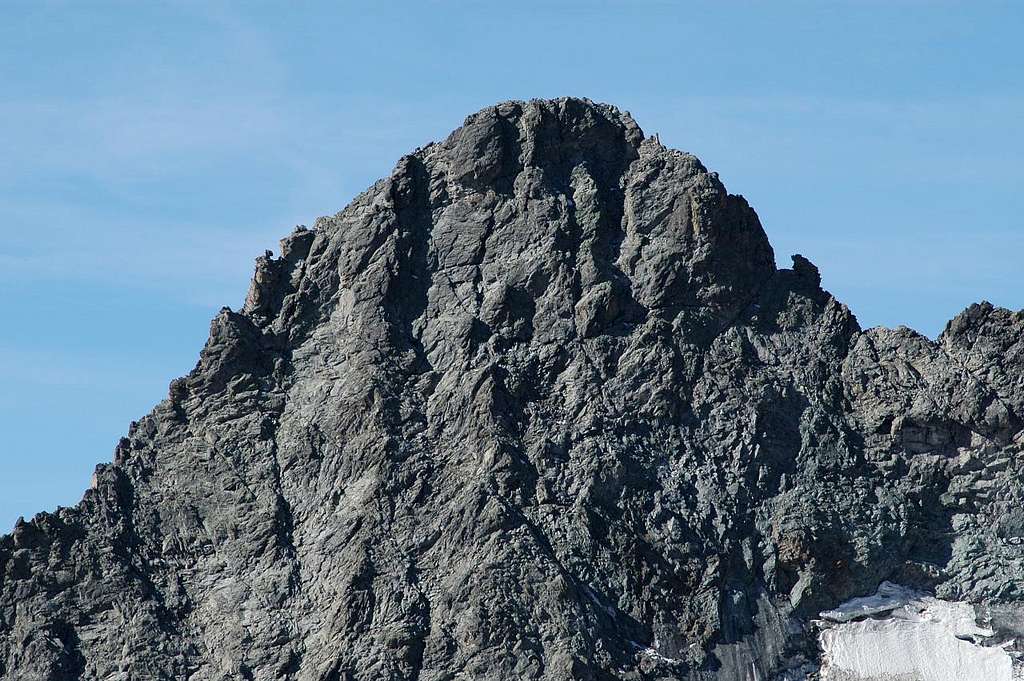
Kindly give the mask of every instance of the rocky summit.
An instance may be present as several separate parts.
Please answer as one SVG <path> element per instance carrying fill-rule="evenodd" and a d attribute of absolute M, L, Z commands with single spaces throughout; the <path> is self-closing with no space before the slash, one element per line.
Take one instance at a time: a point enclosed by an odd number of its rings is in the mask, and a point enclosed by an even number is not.
<path fill-rule="evenodd" d="M 631 680 L 933 679 L 934 655 L 901 652 L 933 640 L 966 680 L 976 659 L 991 679 L 1019 673 L 1024 627 L 1024 402 L 1024 315 L 980 303 L 958 315 L 935 342 L 907 328 L 862 330 L 849 310 L 823 289 L 817 267 L 798 254 L 781 270 L 756 213 L 695 158 L 645 136 L 629 114 L 585 99 L 501 103 L 473 115 L 444 141 L 418 149 L 342 211 L 283 239 L 279 254 L 260 257 L 243 310 L 218 313 L 194 371 L 170 384 L 168 398 L 131 427 L 78 506 L 40 514 L 0 539 L 0 678 L 16 680 L 292 680 L 300 681 Z"/>

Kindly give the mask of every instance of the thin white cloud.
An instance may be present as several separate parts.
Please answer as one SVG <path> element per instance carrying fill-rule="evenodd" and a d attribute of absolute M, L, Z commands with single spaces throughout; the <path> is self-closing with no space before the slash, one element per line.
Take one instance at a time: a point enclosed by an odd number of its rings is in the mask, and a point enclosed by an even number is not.
<path fill-rule="evenodd" d="M 84 388 L 95 389 L 101 386 L 116 386 L 116 390 L 123 393 L 136 393 L 152 391 L 153 381 L 146 378 L 161 374 L 161 366 L 146 367 L 139 358 L 125 357 L 123 353 L 106 355 L 98 352 L 76 351 L 45 351 L 34 348 L 6 344 L 0 346 L 0 374 L 8 381 L 21 385 L 23 390 L 32 386 L 44 389 L 69 388 Z M 11 393 L 7 398 L 13 401 L 19 397 Z"/>
<path fill-rule="evenodd" d="M 651 114 L 647 122 L 642 115 L 640 123 L 648 133 L 659 132 L 665 144 L 687 148 L 697 138 L 753 156 L 762 149 L 761 159 L 751 158 L 750 163 L 765 169 L 790 167 L 794 163 L 805 163 L 809 156 L 818 155 L 824 162 L 823 169 L 839 173 L 855 162 L 870 163 L 872 152 L 878 156 L 879 173 L 912 175 L 914 182 L 1009 182 L 1016 176 L 1022 139 L 1009 139 L 999 133 L 1009 120 L 1024 118 L 1024 95 L 972 95 L 964 94 L 938 98 L 877 99 L 794 95 L 752 96 L 672 96 L 642 99 L 643 109 Z M 834 154 L 848 154 L 854 149 L 864 159 L 835 160 Z M 769 154 L 768 151 L 793 150 L 793 154 Z"/>

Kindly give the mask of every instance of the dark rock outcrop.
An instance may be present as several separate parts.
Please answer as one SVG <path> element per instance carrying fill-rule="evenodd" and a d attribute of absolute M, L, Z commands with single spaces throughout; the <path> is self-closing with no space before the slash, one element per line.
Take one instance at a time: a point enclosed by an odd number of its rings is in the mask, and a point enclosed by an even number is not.
<path fill-rule="evenodd" d="M 446 140 L 418 150 L 341 212 L 283 240 L 280 258 L 260 257 L 244 310 L 218 314 L 195 371 L 172 383 L 169 397 L 131 428 L 78 507 L 38 515 L 0 540 L 0 677 L 7 679 L 290 679 L 316 681 L 399 679 L 704 679 L 781 678 L 817 663 L 811 618 L 888 580 L 996 608 L 1024 600 L 1024 315 L 978 304 L 955 318 L 935 343 L 908 329 L 861 329 L 848 309 L 821 288 L 817 268 L 801 255 L 781 271 L 754 211 L 694 158 L 647 139 L 629 115 L 590 101 L 563 99 L 498 105 L 475 114 Z"/>

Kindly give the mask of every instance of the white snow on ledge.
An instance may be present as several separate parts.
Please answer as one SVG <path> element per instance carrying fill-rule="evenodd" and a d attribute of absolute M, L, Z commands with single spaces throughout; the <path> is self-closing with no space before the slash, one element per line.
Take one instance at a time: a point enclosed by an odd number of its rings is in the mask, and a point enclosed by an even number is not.
<path fill-rule="evenodd" d="M 1013 661 L 1004 647 L 1013 641 L 998 646 L 982 644 L 995 633 L 978 625 L 972 604 L 943 601 L 885 581 L 875 595 L 853 599 L 832 610 L 823 612 L 819 640 L 822 652 L 822 681 L 1014 681 Z"/>

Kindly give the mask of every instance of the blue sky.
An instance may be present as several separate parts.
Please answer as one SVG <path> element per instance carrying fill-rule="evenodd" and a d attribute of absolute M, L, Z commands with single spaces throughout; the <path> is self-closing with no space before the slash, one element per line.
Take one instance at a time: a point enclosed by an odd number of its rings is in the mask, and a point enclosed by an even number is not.
<path fill-rule="evenodd" d="M 580 95 L 617 104 L 670 146 L 692 151 L 758 210 L 782 266 L 798 251 L 820 265 L 825 286 L 850 306 L 864 326 L 906 324 L 932 337 L 963 307 L 982 298 L 1015 309 L 1024 307 L 1022 203 L 1024 94 L 1024 5 L 1017 3 L 862 2 L 622 2 L 164 3 L 7 1 L 0 8 L 0 287 L 5 306 L 0 329 L 0 532 L 19 516 L 78 502 L 96 462 L 107 461 L 126 427 L 166 395 L 168 381 L 191 370 L 218 307 L 241 305 L 255 257 L 297 225 L 337 211 L 411 149 L 442 137 L 472 111 L 504 99 Z"/>

